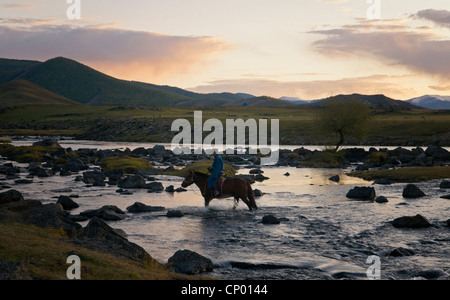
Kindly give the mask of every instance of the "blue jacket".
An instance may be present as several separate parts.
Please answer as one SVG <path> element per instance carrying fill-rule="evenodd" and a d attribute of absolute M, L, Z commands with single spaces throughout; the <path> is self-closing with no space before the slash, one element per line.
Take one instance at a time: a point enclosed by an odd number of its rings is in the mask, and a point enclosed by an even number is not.
<path fill-rule="evenodd" d="M 209 177 L 208 184 L 208 188 L 212 189 L 216 185 L 220 178 L 223 174 L 224 171 L 225 173 L 225 167 L 222 158 L 218 155 L 217 155 L 214 160 L 212 167 L 211 176 Z"/>

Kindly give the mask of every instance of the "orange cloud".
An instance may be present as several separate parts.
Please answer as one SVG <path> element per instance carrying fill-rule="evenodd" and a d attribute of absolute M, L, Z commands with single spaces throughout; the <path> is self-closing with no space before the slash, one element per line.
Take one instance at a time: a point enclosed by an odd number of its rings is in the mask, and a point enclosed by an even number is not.
<path fill-rule="evenodd" d="M 227 49 L 231 46 L 218 38 L 212 37 L 172 36 L 149 32 L 93 27 L 75 27 L 60 25 L 62 26 L 37 26 L 26 28 L 0 26 L 0 34 L 2 42 L 0 46 L 0 56 L 7 58 L 31 59 L 44 60 L 59 56 L 63 56 L 80 61 L 110 75 L 124 79 L 134 80 L 157 81 L 173 76 L 184 75 L 207 65 L 215 58 L 217 54 Z"/>

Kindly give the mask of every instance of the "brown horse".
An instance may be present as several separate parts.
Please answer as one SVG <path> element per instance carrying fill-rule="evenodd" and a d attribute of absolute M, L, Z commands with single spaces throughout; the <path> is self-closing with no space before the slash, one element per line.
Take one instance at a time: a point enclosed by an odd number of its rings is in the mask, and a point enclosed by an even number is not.
<path fill-rule="evenodd" d="M 226 178 L 223 184 L 222 194 L 230 196 L 235 198 L 237 204 L 240 198 L 248 207 L 251 212 L 254 209 L 258 209 L 256 203 L 253 189 L 251 187 L 250 183 L 240 178 Z M 206 174 L 190 170 L 187 176 L 183 182 L 181 187 L 185 188 L 195 183 L 199 188 L 205 201 L 205 207 L 209 206 L 209 204 L 213 199 L 211 192 L 207 184 L 209 176 Z"/>

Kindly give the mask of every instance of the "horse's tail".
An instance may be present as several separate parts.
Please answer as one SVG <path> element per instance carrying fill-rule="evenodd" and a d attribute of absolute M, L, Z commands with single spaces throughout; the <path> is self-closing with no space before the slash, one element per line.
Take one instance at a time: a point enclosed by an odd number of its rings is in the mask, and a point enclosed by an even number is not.
<path fill-rule="evenodd" d="M 249 198 L 251 208 L 257 210 L 258 208 L 256 204 L 254 192 L 249 182 L 247 180 L 248 194 L 248 200 Z"/>

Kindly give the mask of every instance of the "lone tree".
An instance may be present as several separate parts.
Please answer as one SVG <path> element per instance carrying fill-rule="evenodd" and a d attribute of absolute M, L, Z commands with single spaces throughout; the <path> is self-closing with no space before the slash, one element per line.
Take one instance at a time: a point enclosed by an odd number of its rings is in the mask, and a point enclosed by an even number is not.
<path fill-rule="evenodd" d="M 370 109 L 369 106 L 353 98 L 338 99 L 334 98 L 327 101 L 324 105 L 323 109 L 320 109 L 317 114 L 317 126 L 320 131 L 334 139 L 338 139 L 335 150 L 336 151 L 346 142 L 350 140 L 362 141 L 366 135 Z"/>

